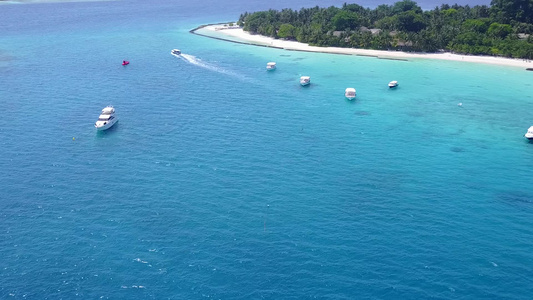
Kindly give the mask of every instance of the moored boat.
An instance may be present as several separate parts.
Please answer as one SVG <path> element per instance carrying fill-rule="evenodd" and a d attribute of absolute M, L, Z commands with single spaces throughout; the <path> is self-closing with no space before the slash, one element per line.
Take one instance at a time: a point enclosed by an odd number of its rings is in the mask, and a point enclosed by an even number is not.
<path fill-rule="evenodd" d="M 354 88 L 346 88 L 345 93 L 345 97 L 350 100 L 354 99 L 356 96 L 356 89 Z"/>
<path fill-rule="evenodd" d="M 527 139 L 532 140 L 533 140 L 533 126 L 531 126 L 528 130 L 526 134 L 524 135 Z"/>
<path fill-rule="evenodd" d="M 388 84 L 389 88 L 394 88 L 398 86 L 398 81 L 392 81 Z"/>
<path fill-rule="evenodd" d="M 266 68 L 268 70 L 275 70 L 276 68 L 276 63 L 274 62 L 268 62 Z"/>
<path fill-rule="evenodd" d="M 108 129 L 114 125 L 118 120 L 116 116 L 115 115 L 115 111 L 114 107 L 110 106 L 106 106 L 102 111 L 99 117 L 94 126 L 99 131 L 107 130 Z"/>
<path fill-rule="evenodd" d="M 300 84 L 303 86 L 306 86 L 310 84 L 310 77 L 308 76 L 301 76 L 300 80 Z"/>

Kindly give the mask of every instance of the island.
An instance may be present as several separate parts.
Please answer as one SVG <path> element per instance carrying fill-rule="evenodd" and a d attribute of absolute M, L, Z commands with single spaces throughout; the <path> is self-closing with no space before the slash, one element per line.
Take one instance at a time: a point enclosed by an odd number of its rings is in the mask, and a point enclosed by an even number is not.
<path fill-rule="evenodd" d="M 262 11 L 242 14 L 237 22 L 221 25 L 203 26 L 193 32 L 218 38 L 233 37 L 233 41 L 242 41 L 253 44 L 294 50 L 375 56 L 385 58 L 403 58 L 414 57 L 459 60 L 517 66 L 529 68 L 533 67 L 533 0 L 492 0 L 490 7 L 483 5 L 475 7 L 444 4 L 432 10 L 424 11 L 414 1 L 404 0 L 391 5 L 380 5 L 374 9 L 365 8 L 357 4 L 345 4 L 340 7 L 314 8 L 303 8 L 298 11 L 290 9 Z"/>

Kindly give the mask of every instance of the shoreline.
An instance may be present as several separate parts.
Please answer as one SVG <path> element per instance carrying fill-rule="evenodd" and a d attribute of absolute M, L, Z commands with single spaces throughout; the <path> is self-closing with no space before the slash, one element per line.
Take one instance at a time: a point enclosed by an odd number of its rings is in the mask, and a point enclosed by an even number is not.
<path fill-rule="evenodd" d="M 410 59 L 422 58 L 420 59 L 433 59 L 487 64 L 494 65 L 517 67 L 527 70 L 533 68 L 533 61 L 529 61 L 521 59 L 517 59 L 488 56 L 461 55 L 448 52 L 438 53 L 415 53 L 407 52 L 378 50 L 351 48 L 331 47 L 323 47 L 313 46 L 295 41 L 281 40 L 259 35 L 253 35 L 236 26 L 230 27 L 225 23 L 212 24 L 202 25 L 194 29 L 190 30 L 191 33 L 202 36 L 215 39 L 242 44 L 256 46 L 273 48 L 293 51 L 312 52 L 343 55 L 350 55 L 372 57 L 379 59 L 383 59 L 407 61 Z"/>

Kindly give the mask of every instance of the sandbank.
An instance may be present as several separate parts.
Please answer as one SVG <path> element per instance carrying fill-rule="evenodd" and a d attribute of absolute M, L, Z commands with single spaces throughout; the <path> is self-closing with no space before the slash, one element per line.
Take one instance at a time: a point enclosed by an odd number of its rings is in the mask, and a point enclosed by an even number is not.
<path fill-rule="evenodd" d="M 533 61 L 529 60 L 487 56 L 462 55 L 447 52 L 433 53 L 416 53 L 397 51 L 390 51 L 333 47 L 324 47 L 312 46 L 294 41 L 281 40 L 259 35 L 253 35 L 236 26 L 229 26 L 226 24 L 216 24 L 201 26 L 192 30 L 193 33 L 213 38 L 252 45 L 277 48 L 281 49 L 297 51 L 316 52 L 336 54 L 366 56 L 374 57 L 384 59 L 407 60 L 416 58 L 425 59 L 433 59 L 468 62 L 517 67 L 526 69 L 533 68 Z"/>

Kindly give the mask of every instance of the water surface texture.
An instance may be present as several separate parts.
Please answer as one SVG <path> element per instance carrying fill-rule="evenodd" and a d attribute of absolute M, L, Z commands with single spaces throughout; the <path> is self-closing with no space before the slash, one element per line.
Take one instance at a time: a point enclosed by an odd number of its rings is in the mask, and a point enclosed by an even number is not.
<path fill-rule="evenodd" d="M 533 123 L 533 73 L 517 68 L 444 61 L 417 60 L 397 61 L 364 57 L 288 51 L 230 43 L 189 34 L 189 30 L 201 24 L 235 20 L 241 12 L 271 8 L 342 5 L 342 1 L 310 2 L 208 1 L 189 3 L 160 0 L 0 5 L 0 188 L 0 299 L 390 299 L 533 299 L 533 274 L 533 145 L 522 136 Z M 97 134 L 93 125 L 105 105 L 114 105 L 120 121 L 109 131 Z M 357 88 L 357 99 L 350 102 L 343 97 L 345 88 Z M 301 75 L 311 76 L 312 84 L 304 89 L 297 82 Z M 277 61 L 278 70 L 265 71 L 267 61 Z M 392 91 L 386 86 L 390 80 L 399 80 L 400 87 Z M 169 54 L 174 47 L 183 50 L 182 59 Z"/>

